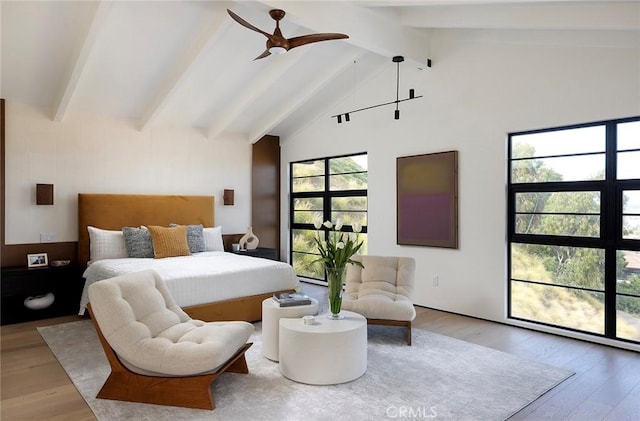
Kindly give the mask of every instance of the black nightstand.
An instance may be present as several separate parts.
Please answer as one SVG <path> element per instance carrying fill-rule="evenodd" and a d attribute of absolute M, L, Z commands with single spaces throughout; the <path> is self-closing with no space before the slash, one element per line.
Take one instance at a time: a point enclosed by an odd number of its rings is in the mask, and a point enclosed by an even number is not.
<path fill-rule="evenodd" d="M 277 260 L 276 250 L 272 248 L 264 248 L 258 247 L 258 248 L 251 250 L 232 251 L 234 252 L 232 253 L 254 257 L 264 258 L 273 260 Z"/>
<path fill-rule="evenodd" d="M 80 299 L 84 283 L 80 268 L 76 265 L 69 265 L 61 267 L 46 267 L 38 268 L 16 267 L 1 269 L 0 290 L 1 297 L 0 324 L 4 325 L 9 324 L 74 314 L 78 312 Z M 34 307 L 37 302 L 45 302 L 53 297 L 53 302 L 45 308 L 29 309 L 27 305 Z M 30 297 L 39 297 L 35 300 L 28 300 L 29 304 L 24 303 Z"/>

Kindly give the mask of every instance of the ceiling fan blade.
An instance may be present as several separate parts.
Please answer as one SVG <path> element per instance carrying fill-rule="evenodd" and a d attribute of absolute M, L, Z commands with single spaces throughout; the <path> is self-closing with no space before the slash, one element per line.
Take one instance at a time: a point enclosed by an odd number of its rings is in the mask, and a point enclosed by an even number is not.
<path fill-rule="evenodd" d="M 330 40 L 343 39 L 349 38 L 349 36 L 345 34 L 335 33 L 318 33 L 316 34 L 310 34 L 292 38 L 288 40 L 289 45 L 289 49 L 312 43 Z"/>
<path fill-rule="evenodd" d="M 247 28 L 260 33 L 264 35 L 268 38 L 271 39 L 272 35 L 254 26 L 233 12 L 231 10 L 227 9 L 229 15 L 238 23 Z"/>
<path fill-rule="evenodd" d="M 270 52 L 267 48 L 261 55 L 260 55 L 255 58 L 254 61 L 260 59 L 264 58 L 272 54 Z"/>

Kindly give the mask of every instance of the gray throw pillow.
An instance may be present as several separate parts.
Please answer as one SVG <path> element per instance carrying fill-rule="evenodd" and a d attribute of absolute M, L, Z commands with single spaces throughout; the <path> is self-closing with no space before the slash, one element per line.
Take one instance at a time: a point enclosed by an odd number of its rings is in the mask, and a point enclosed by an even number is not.
<path fill-rule="evenodd" d="M 205 246 L 203 230 L 203 226 L 200 224 L 198 225 L 187 225 L 187 241 L 190 253 L 196 253 L 205 251 Z M 174 227 L 180 225 L 172 223 L 169 227 Z"/>
<path fill-rule="evenodd" d="M 129 258 L 154 258 L 154 252 L 152 238 L 149 231 L 145 228 L 123 227 L 122 229 L 125 241 L 125 245 Z"/>

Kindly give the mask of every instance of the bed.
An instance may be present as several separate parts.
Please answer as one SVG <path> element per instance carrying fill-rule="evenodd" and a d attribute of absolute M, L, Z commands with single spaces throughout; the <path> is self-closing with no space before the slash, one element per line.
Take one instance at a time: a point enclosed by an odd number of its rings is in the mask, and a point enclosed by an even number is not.
<path fill-rule="evenodd" d="M 116 232 L 125 227 L 133 227 L 157 225 L 165 227 L 170 224 L 214 226 L 214 198 L 210 196 L 172 195 L 78 194 L 78 261 L 85 269 L 86 283 L 80 310 L 81 315 L 86 304 L 86 287 L 93 282 L 121 274 L 152 268 L 162 276 L 177 302 L 192 318 L 208 321 L 237 320 L 254 321 L 261 319 L 261 304 L 264 299 L 278 292 L 299 290 L 299 282 L 291 266 L 285 263 L 228 253 L 221 250 L 194 253 L 190 256 L 172 257 L 161 259 L 124 257 L 100 259 L 90 263 L 90 239 L 88 226 Z"/>

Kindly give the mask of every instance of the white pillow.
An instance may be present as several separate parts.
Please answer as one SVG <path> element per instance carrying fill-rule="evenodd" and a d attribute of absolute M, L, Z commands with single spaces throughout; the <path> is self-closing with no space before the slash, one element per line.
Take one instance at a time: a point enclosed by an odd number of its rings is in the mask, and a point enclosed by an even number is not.
<path fill-rule="evenodd" d="M 122 231 L 113 231 L 101 229 L 92 226 L 88 226 L 90 241 L 90 261 L 94 261 L 106 259 L 127 258 L 128 256 L 125 244 L 125 239 Z"/>
<path fill-rule="evenodd" d="M 224 246 L 222 238 L 222 227 L 220 226 L 210 228 L 203 228 L 203 233 L 205 245 L 205 251 L 224 251 Z"/>

